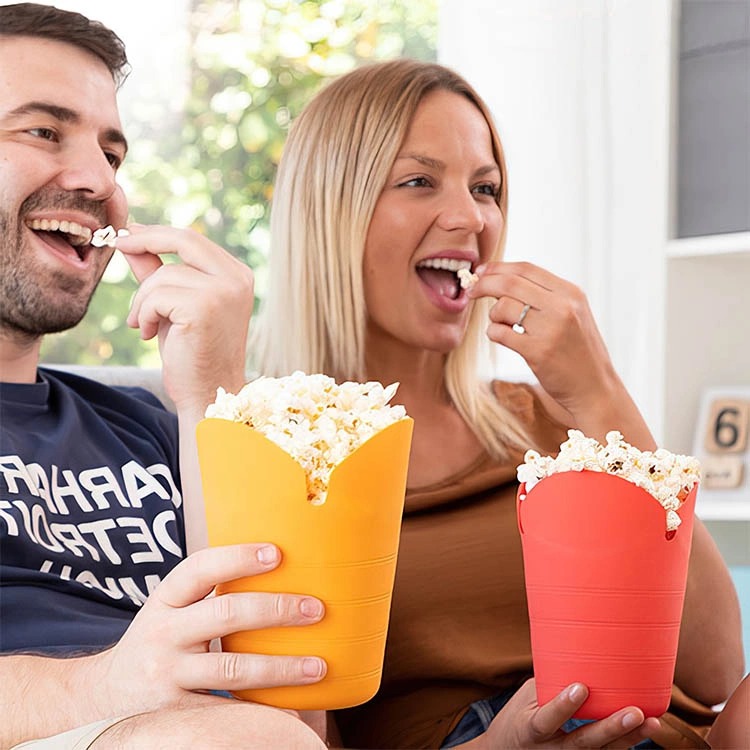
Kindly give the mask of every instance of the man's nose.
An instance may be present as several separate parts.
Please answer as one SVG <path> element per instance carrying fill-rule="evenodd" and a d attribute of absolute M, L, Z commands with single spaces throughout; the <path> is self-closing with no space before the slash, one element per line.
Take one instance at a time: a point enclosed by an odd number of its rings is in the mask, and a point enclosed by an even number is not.
<path fill-rule="evenodd" d="M 60 187 L 67 191 L 78 191 L 95 200 L 107 200 L 112 196 L 116 188 L 116 176 L 115 169 L 98 143 L 94 144 L 82 142 L 71 146 L 66 152 L 57 180 Z"/>

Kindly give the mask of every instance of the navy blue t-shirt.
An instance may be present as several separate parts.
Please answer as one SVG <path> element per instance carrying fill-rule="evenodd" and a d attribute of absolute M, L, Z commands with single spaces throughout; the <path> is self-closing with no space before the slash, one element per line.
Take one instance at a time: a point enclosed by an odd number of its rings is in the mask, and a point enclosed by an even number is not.
<path fill-rule="evenodd" d="M 150 392 L 139 388 L 113 388 L 73 374 L 40 368 L 36 384 L 0 383 L 0 652 L 27 651 L 51 653 L 96 651 L 117 641 L 154 587 L 184 557 L 185 541 L 183 512 L 179 481 L 177 419 Z"/>

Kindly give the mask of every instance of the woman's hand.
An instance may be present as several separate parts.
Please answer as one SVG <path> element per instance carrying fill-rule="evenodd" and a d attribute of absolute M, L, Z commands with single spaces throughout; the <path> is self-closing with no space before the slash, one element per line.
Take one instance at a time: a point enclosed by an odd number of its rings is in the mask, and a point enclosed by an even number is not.
<path fill-rule="evenodd" d="M 107 651 L 92 657 L 87 682 L 96 686 L 94 697 L 101 716 L 136 713 L 168 706 L 185 706 L 207 697 L 201 693 L 211 690 L 239 690 L 285 685 L 302 685 L 317 682 L 326 674 L 325 662 L 317 656 L 279 656 L 211 651 L 211 640 L 239 631 L 282 626 L 298 626 L 312 624 L 321 620 L 325 609 L 320 601 L 309 596 L 275 593 L 237 593 L 209 596 L 218 583 L 270 571 L 279 564 L 281 555 L 274 545 L 247 544 L 205 549 L 195 553 L 178 564 L 152 593 L 119 642 Z"/>
<path fill-rule="evenodd" d="M 589 723 L 566 734 L 561 728 L 587 699 L 588 691 L 584 685 L 576 683 L 569 686 L 553 699 L 543 706 L 538 706 L 534 680 L 530 679 L 523 685 L 500 711 L 484 734 L 459 747 L 475 750 L 500 750 L 546 748 L 628 748 L 649 737 L 660 728 L 658 719 L 645 719 L 640 709 L 633 707 L 624 708 L 604 719 Z"/>
<path fill-rule="evenodd" d="M 601 440 L 608 430 L 619 429 L 629 441 L 644 449 L 655 447 L 653 440 L 640 414 L 615 370 L 584 293 L 576 286 L 533 264 L 525 262 L 490 263 L 479 269 L 479 282 L 468 291 L 471 298 L 490 297 L 496 300 L 490 310 L 487 334 L 492 341 L 516 351 L 524 358 L 539 382 L 547 409 L 561 421 Z M 517 325 L 523 314 L 522 329 Z"/>

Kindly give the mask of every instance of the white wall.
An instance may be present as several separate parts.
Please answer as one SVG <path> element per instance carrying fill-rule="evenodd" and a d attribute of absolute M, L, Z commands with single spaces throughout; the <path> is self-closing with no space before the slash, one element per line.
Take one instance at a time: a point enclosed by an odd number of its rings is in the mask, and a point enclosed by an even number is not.
<path fill-rule="evenodd" d="M 442 0 L 440 11 L 439 59 L 465 75 L 487 101 L 496 118 L 507 153 L 510 178 L 509 259 L 529 259 L 581 285 L 586 291 L 617 368 L 656 434 L 661 440 L 665 269 L 663 254 L 668 231 L 671 29 L 673 16 L 671 0 Z M 512 377 L 524 372 L 515 362 L 507 366 Z"/>

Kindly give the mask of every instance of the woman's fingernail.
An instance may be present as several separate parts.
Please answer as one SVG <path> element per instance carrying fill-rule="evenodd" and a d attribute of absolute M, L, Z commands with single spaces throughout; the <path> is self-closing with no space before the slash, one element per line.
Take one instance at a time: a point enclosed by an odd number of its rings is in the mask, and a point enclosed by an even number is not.
<path fill-rule="evenodd" d="M 256 555 L 259 562 L 264 565 L 269 565 L 275 563 L 278 558 L 278 550 L 272 545 L 264 545 L 257 549 Z"/>
<path fill-rule="evenodd" d="M 308 677 L 321 677 L 324 673 L 324 668 L 322 660 L 315 658 L 304 658 L 302 664 L 302 670 L 304 675 Z"/>
<path fill-rule="evenodd" d="M 584 694 L 584 689 L 582 685 L 578 684 L 575 684 L 569 687 L 567 695 L 568 699 L 574 702 L 579 702 L 583 698 Z"/>
<path fill-rule="evenodd" d="M 624 729 L 629 730 L 633 729 L 641 723 L 639 716 L 635 713 L 629 712 L 624 715 L 621 720 L 621 723 Z"/>
<path fill-rule="evenodd" d="M 323 612 L 323 608 L 321 603 L 319 600 L 312 598 L 303 598 L 300 602 L 300 611 L 304 616 L 312 618 L 319 618 Z"/>
<path fill-rule="evenodd" d="M 484 272 L 486 268 L 486 264 L 481 264 L 475 268 L 474 273 L 475 273 L 480 276 Z"/>

